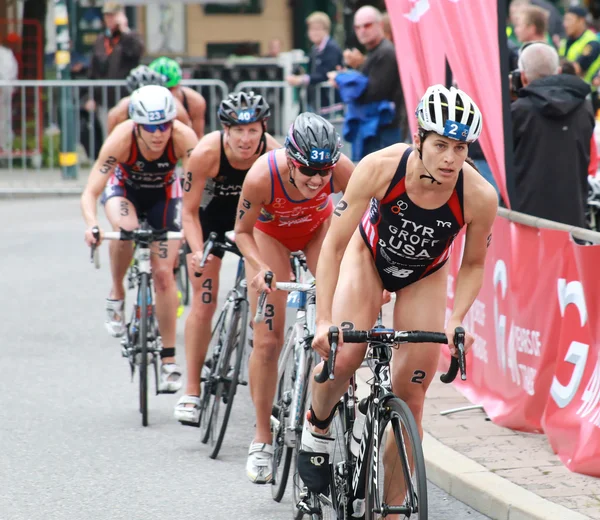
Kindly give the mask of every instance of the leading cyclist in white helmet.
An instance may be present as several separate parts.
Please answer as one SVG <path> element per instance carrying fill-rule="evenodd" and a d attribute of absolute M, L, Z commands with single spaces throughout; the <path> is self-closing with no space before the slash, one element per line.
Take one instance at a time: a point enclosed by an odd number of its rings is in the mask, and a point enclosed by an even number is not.
<path fill-rule="evenodd" d="M 192 129 L 175 119 L 177 111 L 173 96 L 167 88 L 150 84 L 132 92 L 129 108 L 129 119 L 117 125 L 105 142 L 93 167 L 81 199 L 82 212 L 87 228 L 84 238 L 89 246 L 95 242 L 92 230 L 99 225 L 96 208 L 98 198 L 102 195 L 106 216 L 113 230 L 132 230 L 139 227 L 138 217 L 141 212 L 145 213 L 149 223 L 154 229 L 181 230 L 181 205 L 182 190 L 174 168 L 181 157 L 185 169 L 188 159 L 198 139 Z M 152 273 L 156 297 L 156 313 L 163 342 L 161 376 L 159 391 L 163 393 L 175 393 L 181 386 L 181 370 L 175 363 L 175 341 L 178 300 L 173 271 L 178 250 L 177 240 L 153 245 Z M 106 326 L 111 335 L 119 337 L 125 333 L 124 298 L 125 292 L 123 281 L 133 253 L 131 242 L 112 241 L 109 245 L 112 276 L 112 287 L 106 301 L 107 318 Z"/>
<path fill-rule="evenodd" d="M 446 331 L 453 338 L 454 329 L 462 324 L 482 285 L 485 257 L 497 208 L 497 196 L 493 187 L 467 162 L 468 145 L 479 137 L 482 129 L 482 116 L 479 109 L 469 96 L 461 90 L 435 85 L 427 90 L 416 110 L 419 131 L 414 136 L 414 146 L 396 144 L 366 156 L 356 167 L 343 197 L 338 204 L 320 253 L 317 271 L 317 332 L 312 346 L 324 359 L 329 355 L 328 332 L 331 325 L 350 321 L 356 329 L 370 329 L 374 324 L 381 306 L 383 289 L 396 293 L 393 324 L 396 330 Z M 332 409 L 347 388 L 349 378 L 360 366 L 365 354 L 365 345 L 349 345 L 338 350 L 334 379 L 322 384 L 312 383 L 312 402 L 304 428 L 299 459 L 299 470 L 305 483 L 312 489 L 320 488 L 319 472 L 329 472 L 327 464 L 311 467 L 314 461 L 323 462 L 315 453 L 327 455 L 333 444 L 329 432 Z M 437 344 L 404 345 L 393 352 L 392 385 L 395 393 L 409 405 L 420 428 L 426 391 L 436 372 L 440 350 Z M 453 309 L 446 324 L 448 268 L 447 263 L 453 240 L 466 225 L 466 244 L 455 291 Z M 399 482 L 391 487 L 385 502 L 391 505 L 403 504 L 402 477 L 388 474 L 385 481 L 399 477 Z M 396 456 L 391 450 L 386 456 L 386 462 L 393 464 Z M 473 337 L 467 333 L 466 348 L 471 348 Z"/>

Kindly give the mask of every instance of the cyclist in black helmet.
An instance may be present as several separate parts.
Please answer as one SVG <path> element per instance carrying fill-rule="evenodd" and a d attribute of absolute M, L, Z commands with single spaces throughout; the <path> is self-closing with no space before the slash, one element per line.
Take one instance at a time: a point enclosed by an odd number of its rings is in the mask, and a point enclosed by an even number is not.
<path fill-rule="evenodd" d="M 166 78 L 162 75 L 156 72 L 144 65 L 139 65 L 130 71 L 126 79 L 128 89 L 130 94 L 142 87 L 148 85 L 154 85 L 165 86 L 166 82 Z M 107 120 L 108 135 L 120 123 L 129 119 L 128 109 L 130 100 L 130 95 L 119 101 L 108 113 Z M 191 121 L 185 108 L 181 102 L 175 98 L 175 104 L 177 111 L 176 119 L 191 127 Z"/>
<path fill-rule="evenodd" d="M 239 203 L 235 228 L 237 245 L 244 255 L 249 286 L 249 301 L 254 314 L 259 292 L 268 291 L 264 281 L 265 271 L 272 271 L 276 281 L 290 281 L 289 258 L 291 252 L 300 250 L 305 253 L 310 271 L 315 273 L 321 246 L 329 225 L 334 208 L 330 195 L 345 190 L 354 168 L 352 161 L 341 152 L 341 140 L 333 126 L 325 119 L 313 113 L 301 113 L 290 127 L 284 148 L 267 153 L 252 166 L 245 179 Z M 270 428 L 271 410 L 276 388 L 278 356 L 284 339 L 285 314 L 287 293 L 275 291 L 268 296 L 267 305 L 271 305 L 273 316 L 268 327 L 265 323 L 255 324 L 252 354 L 249 363 L 249 379 L 252 397 L 256 412 L 256 430 L 250 446 L 246 470 L 249 480 L 260 485 L 272 480 L 272 434 Z"/>
<path fill-rule="evenodd" d="M 263 96 L 242 92 L 229 95 L 220 105 L 218 114 L 224 130 L 211 132 L 202 138 L 191 154 L 183 185 L 184 192 L 182 217 L 185 236 L 191 252 L 188 256 L 189 272 L 197 271 L 201 260 L 204 241 L 212 231 L 217 232 L 219 240 L 224 240 L 224 233 L 233 230 L 237 205 L 246 173 L 262 153 L 281 147 L 279 143 L 266 132 L 266 122 L 270 114 L 270 107 Z M 190 276 L 193 293 L 191 310 L 186 320 L 185 335 L 187 370 L 187 384 L 185 393 L 176 405 L 174 414 L 176 419 L 185 424 L 195 424 L 199 423 L 200 389 L 200 374 L 210 339 L 212 318 L 216 308 L 219 284 L 219 275 L 223 253 L 215 250 L 207 262 L 201 278 Z"/>

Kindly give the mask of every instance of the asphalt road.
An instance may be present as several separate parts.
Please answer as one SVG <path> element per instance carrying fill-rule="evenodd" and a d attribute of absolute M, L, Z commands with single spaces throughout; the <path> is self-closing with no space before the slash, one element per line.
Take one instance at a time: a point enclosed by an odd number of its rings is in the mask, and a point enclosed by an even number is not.
<path fill-rule="evenodd" d="M 0 520 L 139 520 L 166 520 L 243 518 L 249 520 L 290 519 L 292 503 L 288 492 L 280 505 L 272 501 L 269 487 L 250 484 L 245 474 L 246 455 L 253 428 L 253 411 L 247 388 L 241 388 L 219 460 L 210 460 L 195 428 L 181 426 L 173 417 L 173 408 L 179 395 L 150 395 L 150 427 L 142 428 L 137 406 L 137 380 L 131 383 L 128 363 L 121 356 L 118 341 L 108 336 L 104 328 L 104 299 L 110 286 L 107 247 L 102 246 L 102 268 L 97 272 L 89 262 L 89 252 L 83 241 L 83 227 L 77 198 L 3 200 L 0 207 L 2 271 L 0 277 L 2 332 L 0 358 Z M 430 520 L 487 519 L 431 485 Z M 183 318 L 178 327 L 179 361 L 183 364 Z M 222 286 L 227 288 L 235 272 L 225 268 Z"/>

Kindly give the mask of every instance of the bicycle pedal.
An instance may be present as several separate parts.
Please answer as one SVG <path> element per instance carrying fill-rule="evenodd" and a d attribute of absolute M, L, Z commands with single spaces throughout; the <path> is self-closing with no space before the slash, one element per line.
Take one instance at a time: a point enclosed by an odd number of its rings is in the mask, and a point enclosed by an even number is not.
<path fill-rule="evenodd" d="M 243 386 L 248 386 L 248 382 L 246 381 L 239 380 L 238 383 L 238 385 Z"/>
<path fill-rule="evenodd" d="M 183 421 L 179 420 L 180 424 L 187 426 L 199 428 L 200 426 L 200 421 L 199 421 L 196 423 L 189 421 Z"/>

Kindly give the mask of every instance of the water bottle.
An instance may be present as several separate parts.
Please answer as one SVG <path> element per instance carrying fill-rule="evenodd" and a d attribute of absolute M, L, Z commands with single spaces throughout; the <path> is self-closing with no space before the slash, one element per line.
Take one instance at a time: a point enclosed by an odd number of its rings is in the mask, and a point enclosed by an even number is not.
<path fill-rule="evenodd" d="M 368 406 L 368 402 L 367 398 L 363 398 L 359 403 L 357 407 L 355 407 L 356 412 L 356 416 L 354 422 L 352 432 L 352 436 L 350 446 L 351 451 L 355 457 L 358 457 L 361 438 L 367 410 Z"/>

